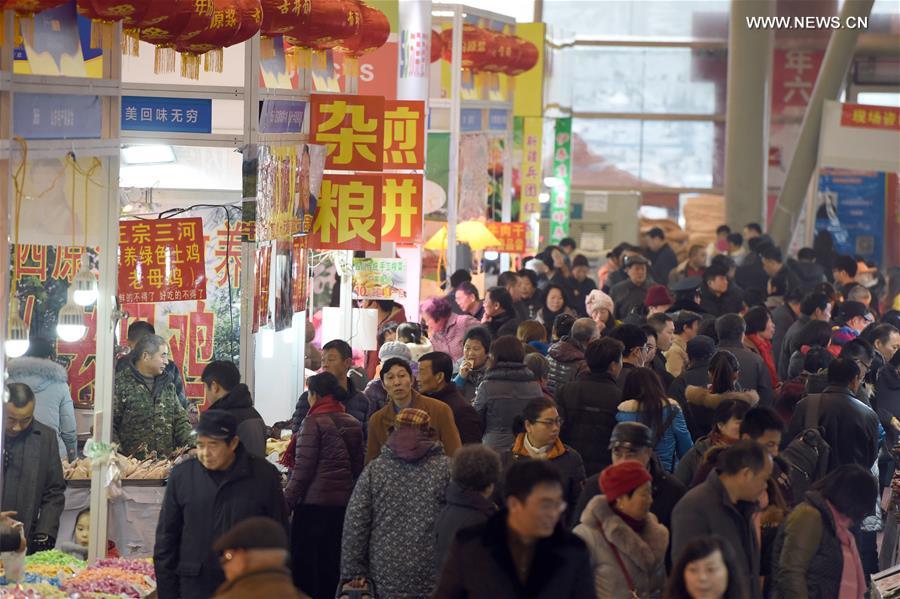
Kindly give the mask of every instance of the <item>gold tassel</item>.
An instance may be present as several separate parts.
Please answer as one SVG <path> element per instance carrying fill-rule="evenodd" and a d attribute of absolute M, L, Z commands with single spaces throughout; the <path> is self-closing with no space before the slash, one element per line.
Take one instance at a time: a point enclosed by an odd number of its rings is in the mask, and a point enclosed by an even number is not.
<path fill-rule="evenodd" d="M 275 55 L 274 39 L 271 37 L 265 36 L 260 38 L 260 55 L 262 59 L 272 59 Z"/>
<path fill-rule="evenodd" d="M 307 69 L 311 68 L 312 64 L 312 59 L 313 55 L 312 51 L 308 48 L 297 48 L 298 54 L 298 66 Z"/>
<path fill-rule="evenodd" d="M 204 54 L 204 71 L 210 72 L 223 73 L 224 57 L 223 48 L 216 48 Z"/>
<path fill-rule="evenodd" d="M 360 65 L 358 57 L 348 56 L 346 54 L 344 60 L 343 73 L 345 76 L 358 77 L 360 72 Z"/>
<path fill-rule="evenodd" d="M 136 57 L 139 56 L 139 29 L 125 29 L 121 39 L 122 51 L 124 55 Z"/>
<path fill-rule="evenodd" d="M 90 48 L 95 49 L 102 48 L 103 38 L 102 26 L 103 22 L 92 18 L 91 25 Z"/>
<path fill-rule="evenodd" d="M 155 74 L 175 72 L 175 57 L 176 53 L 173 47 L 156 46 L 154 58 L 154 72 Z"/>
<path fill-rule="evenodd" d="M 313 70 L 319 71 L 323 71 L 327 70 L 327 52 L 320 50 L 313 50 L 311 56 L 311 66 Z"/>
<path fill-rule="evenodd" d="M 33 16 L 17 16 L 15 18 L 16 28 L 18 32 L 16 43 L 19 45 L 26 41 L 28 45 L 34 46 L 34 23 Z"/>
<path fill-rule="evenodd" d="M 199 80 L 200 62 L 200 58 L 198 55 L 190 53 L 183 53 L 181 56 L 181 76 L 190 79 L 195 80 Z"/>
<path fill-rule="evenodd" d="M 285 51 L 285 55 L 286 69 L 288 73 L 292 73 L 298 70 L 299 65 L 298 62 L 299 48 L 295 47 L 291 47 Z"/>

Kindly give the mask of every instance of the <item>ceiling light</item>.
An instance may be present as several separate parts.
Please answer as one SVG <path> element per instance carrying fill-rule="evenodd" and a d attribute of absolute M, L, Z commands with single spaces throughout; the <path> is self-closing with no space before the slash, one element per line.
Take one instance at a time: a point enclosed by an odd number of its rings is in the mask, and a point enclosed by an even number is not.
<path fill-rule="evenodd" d="M 73 296 L 74 302 L 81 306 L 90 306 L 96 302 L 99 294 L 98 292 L 97 281 L 95 276 L 88 266 L 89 258 L 87 254 L 82 254 L 81 268 L 74 278 L 72 283 L 72 287 L 74 291 Z"/>
<path fill-rule="evenodd" d="M 73 301 L 70 294 L 70 299 L 59 312 L 58 323 L 56 329 L 58 337 L 63 341 L 68 342 L 76 342 L 82 339 L 85 335 L 87 331 L 87 327 L 84 323 L 84 309 Z"/>
<path fill-rule="evenodd" d="M 558 177 L 554 176 L 545 177 L 543 181 L 545 186 L 551 188 L 562 186 L 565 184 L 564 180 Z"/>
<path fill-rule="evenodd" d="M 122 147 L 121 156 L 123 162 L 130 165 L 159 164 L 176 162 L 176 157 L 174 151 L 170 145 L 135 145 Z"/>

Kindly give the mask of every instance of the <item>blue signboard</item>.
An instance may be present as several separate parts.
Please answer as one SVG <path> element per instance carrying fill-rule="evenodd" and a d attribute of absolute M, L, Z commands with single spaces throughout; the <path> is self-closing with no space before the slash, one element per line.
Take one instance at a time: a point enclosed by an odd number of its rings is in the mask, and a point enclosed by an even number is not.
<path fill-rule="evenodd" d="M 13 103 L 13 134 L 28 139 L 92 139 L 101 137 L 101 126 L 102 120 L 101 101 L 100 96 L 52 94 L 15 93 Z"/>
<path fill-rule="evenodd" d="M 193 133 L 209 134 L 212 130 L 212 99 L 171 98 L 126 96 L 122 96 L 121 129 L 125 131 L 135 131 Z"/>
<path fill-rule="evenodd" d="M 819 178 L 818 195 L 820 205 L 816 217 L 816 232 L 829 232 L 833 238 L 835 251 L 841 254 L 856 256 L 880 264 L 883 253 L 885 218 L 885 202 L 886 186 L 884 173 L 835 170 L 824 170 Z"/>
<path fill-rule="evenodd" d="M 277 100 L 263 100 L 261 104 L 259 123 L 259 132 L 264 134 L 279 133 L 301 133 L 306 103 L 301 101 Z"/>
<path fill-rule="evenodd" d="M 489 122 L 488 130 L 505 131 L 507 130 L 508 116 L 508 109 L 490 109 L 488 118 Z"/>
<path fill-rule="evenodd" d="M 465 108 L 460 110 L 460 128 L 462 132 L 474 132 L 482 130 L 482 110 L 475 108 Z"/>

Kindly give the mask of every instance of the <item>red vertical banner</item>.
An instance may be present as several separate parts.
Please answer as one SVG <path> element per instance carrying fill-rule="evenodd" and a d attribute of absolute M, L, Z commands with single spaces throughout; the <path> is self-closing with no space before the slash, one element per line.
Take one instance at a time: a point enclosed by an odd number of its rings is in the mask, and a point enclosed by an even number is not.
<path fill-rule="evenodd" d="M 824 57 L 824 51 L 818 50 L 792 48 L 794 49 L 776 49 L 773 54 L 772 115 L 773 119 L 784 117 L 802 118 L 810 99 L 816 79 Z"/>
<path fill-rule="evenodd" d="M 309 243 L 313 249 L 365 250 L 379 250 L 381 246 L 382 216 L 382 176 L 378 174 L 326 174 L 323 179 L 318 204 L 317 213 Z"/>
<path fill-rule="evenodd" d="M 366 171 L 383 171 L 384 151 L 384 119 L 385 101 L 383 96 L 369 96 L 326 94 L 311 94 L 311 127 L 310 138 L 312 143 L 325 145 L 327 149 L 325 168 L 333 170 Z"/>
<path fill-rule="evenodd" d="M 205 245 L 202 218 L 184 218 L 186 219 L 130 220 L 120 222 L 118 290 L 120 304 L 136 302 L 152 303 L 170 301 L 206 299 Z"/>
<path fill-rule="evenodd" d="M 418 174 L 385 174 L 383 188 L 383 204 L 381 238 L 383 242 L 392 242 L 404 244 L 416 244 L 422 242 L 424 175 Z"/>
<path fill-rule="evenodd" d="M 308 285 L 308 236 L 295 236 L 292 241 L 292 250 L 291 254 L 292 260 L 292 309 L 295 314 L 307 310 Z"/>
<path fill-rule="evenodd" d="M 254 316 L 253 325 L 253 332 L 257 332 L 261 326 L 266 326 L 269 321 L 269 303 L 270 283 L 271 253 L 272 248 L 270 243 L 265 243 L 258 247 L 256 253 L 255 277 Z"/>

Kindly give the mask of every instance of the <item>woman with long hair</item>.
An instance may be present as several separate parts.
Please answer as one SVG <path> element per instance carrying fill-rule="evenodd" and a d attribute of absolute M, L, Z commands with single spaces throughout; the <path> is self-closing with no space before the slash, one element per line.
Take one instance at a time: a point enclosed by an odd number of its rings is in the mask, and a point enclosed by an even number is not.
<path fill-rule="evenodd" d="M 690 414 L 691 419 L 699 430 L 711 430 L 713 414 L 719 404 L 726 399 L 740 400 L 748 403 L 751 407 L 759 402 L 759 395 L 755 390 L 747 391 L 742 390 L 738 383 L 741 371 L 740 364 L 734 354 L 726 350 L 718 350 L 710 360 L 708 370 L 708 385 L 704 387 L 690 385 L 686 387 L 685 392 L 686 409 Z"/>
<path fill-rule="evenodd" d="M 739 577 L 730 575 L 737 571 L 737 564 L 733 549 L 727 541 L 717 536 L 701 536 L 691 541 L 685 546 L 674 565 L 665 594 L 665 599 L 744 599 L 749 596 Z"/>
<path fill-rule="evenodd" d="M 672 472 L 678 460 L 690 450 L 693 444 L 682 410 L 676 401 L 668 397 L 657 374 L 649 368 L 638 367 L 627 375 L 622 392 L 623 402 L 619 404 L 616 418 L 618 422 L 638 421 L 646 425 L 651 429 L 655 443 L 654 450 L 666 472 Z"/>
<path fill-rule="evenodd" d="M 549 283 L 543 290 L 543 299 L 542 306 L 537 315 L 537 320 L 542 323 L 547 330 L 548 338 L 552 338 L 554 321 L 559 314 L 568 314 L 577 319 L 577 314 L 572 308 L 568 306 L 565 291 L 560 285 L 553 283 Z"/>
<path fill-rule="evenodd" d="M 714 462 L 708 462 L 708 458 L 712 449 L 725 447 L 733 444 L 740 439 L 740 426 L 744 416 L 751 407 L 750 403 L 737 399 L 722 399 L 714 410 L 709 434 L 698 439 L 693 446 L 678 463 L 674 471 L 674 476 L 678 479 L 687 487 L 693 486 L 695 480 L 706 477 L 698 474 L 702 466 L 708 474 Z"/>
<path fill-rule="evenodd" d="M 308 378 L 308 396 L 310 408 L 298 432 L 294 464 L 285 493 L 287 504 L 293 510 L 292 533 L 292 552 L 294 583 L 315 599 L 332 598 L 339 579 L 341 547 L 340 543 L 346 509 L 355 484 L 363 469 L 364 449 L 362 426 L 355 418 L 346 412 L 347 393 L 331 373 L 323 372 Z"/>

